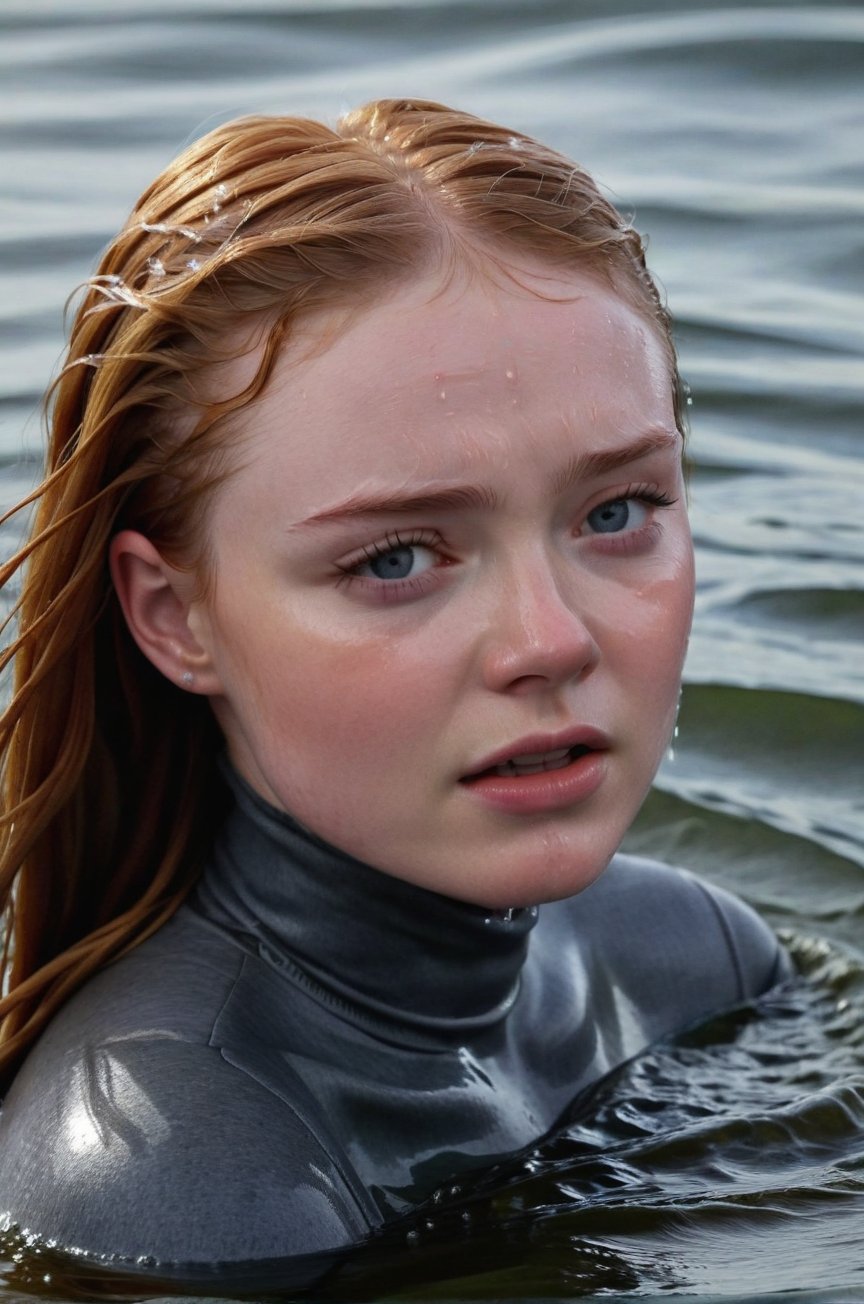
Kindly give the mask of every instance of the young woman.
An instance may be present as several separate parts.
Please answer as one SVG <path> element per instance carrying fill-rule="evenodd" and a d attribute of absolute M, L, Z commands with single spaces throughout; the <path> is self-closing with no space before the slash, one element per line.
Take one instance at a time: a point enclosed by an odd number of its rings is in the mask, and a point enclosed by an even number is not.
<path fill-rule="evenodd" d="M 334 129 L 292 118 L 252 118 L 221 127 L 188 150 L 146 192 L 84 294 L 53 400 L 49 457 L 29 543 L 4 574 L 26 564 L 14 643 L 15 687 L 2 730 L 6 800 L 2 879 L 10 928 L 1 1058 L 10 1087 L 0 1130 L 0 1204 L 9 1221 L 87 1252 L 169 1260 L 235 1260 L 313 1252 L 351 1243 L 447 1183 L 542 1138 L 581 1091 L 653 1041 L 762 992 L 787 972 L 775 938 L 743 904 L 681 872 L 614 854 L 646 793 L 673 728 L 692 603 L 692 555 L 683 495 L 681 389 L 667 315 L 645 266 L 641 241 L 580 169 L 536 141 L 434 104 L 384 101 L 350 114 Z"/>

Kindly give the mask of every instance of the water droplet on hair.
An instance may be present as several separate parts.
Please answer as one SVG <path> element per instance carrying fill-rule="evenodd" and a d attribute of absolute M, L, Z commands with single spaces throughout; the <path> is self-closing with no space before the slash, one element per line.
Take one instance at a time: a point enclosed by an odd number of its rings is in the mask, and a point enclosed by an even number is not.
<path fill-rule="evenodd" d="M 110 302 L 122 304 L 139 309 L 146 308 L 145 304 L 140 297 L 125 284 L 120 276 L 116 278 L 106 279 L 105 283 L 95 282 L 98 288 L 103 288 L 105 297 Z"/>
<path fill-rule="evenodd" d="M 514 150 L 521 150 L 525 148 L 525 142 L 514 136 L 510 136 L 507 143 L 510 148 Z"/>
<path fill-rule="evenodd" d="M 686 406 L 690 407 L 693 405 L 693 401 L 692 396 L 688 394 L 686 397 Z"/>
<path fill-rule="evenodd" d="M 410 1245 L 417 1245 L 420 1240 L 420 1236 L 419 1232 L 415 1230 L 407 1231 L 406 1238 L 406 1242 Z"/>
<path fill-rule="evenodd" d="M 169 236 L 180 235 L 196 243 L 200 242 L 201 237 L 196 231 L 189 227 L 164 223 L 156 223 L 142 222 L 138 224 L 140 230 L 146 233 L 164 234 Z"/>
<path fill-rule="evenodd" d="M 152 276 L 162 278 L 165 274 L 165 266 L 158 257 L 152 256 L 148 259 L 147 266 L 148 270 Z"/>
<path fill-rule="evenodd" d="M 211 213 L 220 213 L 224 201 L 228 199 L 230 194 L 228 187 L 225 183 L 220 183 L 213 189 L 213 199 L 211 205 Z"/>
<path fill-rule="evenodd" d="M 187 261 L 186 265 L 187 269 L 194 272 L 200 269 L 201 263 L 197 258 L 192 258 Z"/>

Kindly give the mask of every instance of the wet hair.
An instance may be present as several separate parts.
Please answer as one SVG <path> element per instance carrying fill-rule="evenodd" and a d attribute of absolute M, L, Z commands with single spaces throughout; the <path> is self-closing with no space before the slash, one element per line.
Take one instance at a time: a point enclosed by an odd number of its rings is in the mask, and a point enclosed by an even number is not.
<path fill-rule="evenodd" d="M 391 283 L 488 253 L 505 263 L 520 254 L 600 276 L 654 326 L 668 357 L 677 420 L 683 433 L 682 393 L 668 315 L 646 267 L 642 240 L 582 168 L 529 137 L 433 103 L 389 100 L 370 104 L 342 118 L 334 128 L 292 117 L 250 117 L 224 125 L 193 144 L 147 189 L 85 288 L 72 324 L 67 360 L 49 395 L 49 433 L 45 479 L 26 503 L 35 510 L 29 541 L 0 571 L 3 584 L 22 568 L 22 588 L 1 666 L 14 662 L 14 689 L 0 726 L 4 807 L 0 829 L 0 889 L 7 922 L 0 1034 L 0 1075 L 8 1079 L 27 1047 L 64 1000 L 92 973 L 145 938 L 169 918 L 193 885 L 212 835 L 221 792 L 216 761 L 222 742 L 205 698 L 180 691 L 150 665 L 128 633 L 107 567 L 110 540 L 120 528 L 136 528 L 176 564 L 206 570 L 202 527 L 208 496 L 231 467 L 232 417 L 262 391 L 275 357 L 300 317 L 316 308 L 361 305 Z M 201 376 L 257 331 L 260 365 L 241 393 L 202 398 Z"/>

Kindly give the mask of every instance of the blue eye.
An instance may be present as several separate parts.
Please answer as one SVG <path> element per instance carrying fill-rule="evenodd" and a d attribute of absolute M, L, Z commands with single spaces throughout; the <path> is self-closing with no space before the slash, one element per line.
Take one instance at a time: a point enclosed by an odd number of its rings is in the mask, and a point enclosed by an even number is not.
<path fill-rule="evenodd" d="M 402 579 L 408 577 L 414 564 L 414 549 L 410 547 L 399 547 L 383 553 L 366 563 L 371 574 L 380 579 Z"/>
<path fill-rule="evenodd" d="M 648 513 L 646 506 L 635 498 L 620 498 L 603 503 L 589 513 L 586 520 L 591 530 L 598 534 L 618 533 L 628 528 L 637 530 L 645 523 Z"/>
<path fill-rule="evenodd" d="M 435 563 L 435 555 L 431 547 L 415 544 L 394 544 L 369 557 L 355 568 L 354 573 L 362 577 L 396 581 L 413 577 L 426 570 Z"/>

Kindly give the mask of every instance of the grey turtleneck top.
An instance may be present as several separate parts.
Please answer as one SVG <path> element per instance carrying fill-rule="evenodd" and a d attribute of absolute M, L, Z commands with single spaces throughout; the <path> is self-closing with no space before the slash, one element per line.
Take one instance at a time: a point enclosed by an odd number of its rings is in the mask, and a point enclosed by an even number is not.
<path fill-rule="evenodd" d="M 446 1183 L 541 1139 L 584 1089 L 655 1041 L 761 993 L 789 972 L 776 938 L 750 909 L 720 890 L 655 863 L 619 855 L 598 882 L 576 897 L 508 918 L 417 888 L 360 863 L 316 839 L 232 778 L 234 802 L 195 895 L 160 932 L 94 978 L 55 1018 L 14 1081 L 0 1117 L 0 1213 L 40 1236 L 89 1253 L 179 1261 L 237 1261 L 313 1253 L 353 1243 Z"/>

